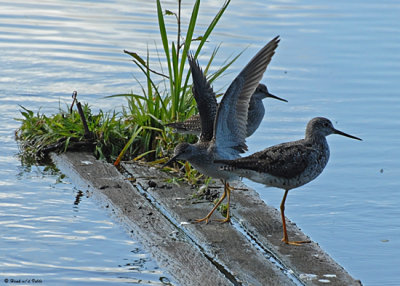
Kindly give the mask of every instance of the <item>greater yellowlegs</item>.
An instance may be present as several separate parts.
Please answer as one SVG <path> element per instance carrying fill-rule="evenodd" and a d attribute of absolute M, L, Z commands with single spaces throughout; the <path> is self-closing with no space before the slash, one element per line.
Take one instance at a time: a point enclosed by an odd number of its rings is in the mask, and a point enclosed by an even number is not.
<path fill-rule="evenodd" d="M 334 128 L 330 120 L 322 117 L 316 117 L 308 122 L 305 133 L 305 138 L 300 140 L 279 144 L 260 151 L 249 156 L 232 160 L 215 160 L 216 163 L 223 164 L 220 170 L 229 171 L 238 176 L 245 177 L 249 179 L 266 185 L 284 189 L 285 191 L 280 207 L 283 227 L 283 242 L 296 245 L 309 241 L 289 241 L 286 227 L 284 211 L 286 198 L 289 190 L 299 187 L 313 180 L 322 173 L 328 161 L 330 152 L 326 137 L 331 134 L 337 134 L 359 140 L 360 138 L 347 134 Z"/>
<path fill-rule="evenodd" d="M 189 161 L 193 167 L 205 175 L 223 180 L 224 186 L 224 192 L 218 202 L 210 212 L 203 218 L 195 221 L 199 222 L 203 221 L 207 222 L 214 211 L 227 196 L 227 218 L 221 221 L 226 222 L 230 220 L 229 209 L 231 187 L 229 186 L 228 181 L 239 179 L 234 173 L 220 169 L 221 165 L 214 163 L 214 160 L 221 159 L 235 159 L 248 148 L 245 142 L 248 113 L 250 98 L 257 87 L 279 43 L 279 38 L 275 37 L 257 53 L 255 57 L 251 60 L 230 85 L 224 95 L 217 109 L 216 99 L 210 86 L 196 60 L 191 56 L 188 57 L 193 79 L 193 93 L 199 110 L 201 125 L 201 133 L 199 141 L 195 144 L 181 143 L 174 149 L 174 155 L 165 165 L 178 159 Z"/>
<path fill-rule="evenodd" d="M 282 101 L 287 102 L 287 100 L 281 98 L 270 93 L 269 92 L 265 84 L 260 83 L 251 97 L 249 105 L 246 134 L 246 137 L 250 137 L 258 128 L 265 114 L 265 108 L 262 102 L 263 99 L 268 98 L 273 98 Z M 197 114 L 193 116 L 182 122 L 169 123 L 165 125 L 169 127 L 174 128 L 176 132 L 184 134 L 194 134 L 200 137 L 201 131 L 200 115 Z"/>

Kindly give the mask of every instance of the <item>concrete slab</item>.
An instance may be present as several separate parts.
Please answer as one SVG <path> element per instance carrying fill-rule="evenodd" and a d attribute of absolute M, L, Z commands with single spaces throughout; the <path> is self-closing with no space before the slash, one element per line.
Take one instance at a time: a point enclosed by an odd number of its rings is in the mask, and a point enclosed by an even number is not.
<path fill-rule="evenodd" d="M 196 190 L 184 183 L 178 185 L 166 182 L 172 175 L 146 165 L 122 163 L 125 178 L 113 165 L 97 161 L 90 154 L 78 153 L 66 153 L 61 155 L 51 155 L 58 168 L 78 183 L 90 186 L 94 193 L 100 194 L 103 202 L 111 202 L 118 218 L 132 230 L 133 234 L 153 255 L 160 265 L 169 271 L 179 284 L 184 285 L 328 285 L 362 285 L 352 277 L 315 243 L 298 246 L 289 246 L 280 241 L 282 234 L 280 214 L 277 210 L 266 205 L 255 191 L 241 184 L 236 186 L 245 189 L 232 192 L 232 206 L 233 224 L 225 224 L 213 221 L 208 224 L 190 223 L 194 219 L 202 217 L 212 208 L 212 203 L 207 201 L 202 203 L 192 197 Z M 304 233 L 288 220 L 288 232 L 292 239 L 308 239 Z M 221 215 L 217 213 L 212 219 L 222 219 Z M 222 190 L 221 186 L 215 187 Z M 128 176 L 132 181 L 127 180 Z"/>

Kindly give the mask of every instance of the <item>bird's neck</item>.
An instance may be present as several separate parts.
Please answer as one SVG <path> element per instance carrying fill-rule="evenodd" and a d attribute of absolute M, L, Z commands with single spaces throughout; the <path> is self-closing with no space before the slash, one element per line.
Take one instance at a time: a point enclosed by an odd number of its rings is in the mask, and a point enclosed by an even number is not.
<path fill-rule="evenodd" d="M 249 104 L 249 110 L 252 109 L 256 109 L 259 104 L 262 104 L 262 99 L 266 97 L 263 94 L 259 93 L 255 93 L 251 96 Z"/>
<path fill-rule="evenodd" d="M 310 136 L 306 136 L 305 141 L 312 146 L 312 148 L 319 150 L 319 152 L 324 153 L 326 158 L 329 159 L 329 153 L 330 155 L 329 146 L 325 136 L 317 134 L 313 134 Z"/>
<path fill-rule="evenodd" d="M 252 96 L 249 104 L 248 115 L 247 128 L 248 128 L 247 132 L 247 136 L 249 136 L 257 129 L 263 118 L 265 114 L 265 109 L 261 98 L 256 98 L 256 96 Z M 249 127 L 253 127 L 253 129 L 250 130 L 249 131 Z"/>

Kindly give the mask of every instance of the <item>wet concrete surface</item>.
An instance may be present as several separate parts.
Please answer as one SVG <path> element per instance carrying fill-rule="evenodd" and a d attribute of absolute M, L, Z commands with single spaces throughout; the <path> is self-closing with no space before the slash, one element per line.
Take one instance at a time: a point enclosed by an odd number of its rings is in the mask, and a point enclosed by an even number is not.
<path fill-rule="evenodd" d="M 89 189 L 103 206 L 111 203 L 113 213 L 153 256 L 164 269 L 169 272 L 179 285 L 361 285 L 360 281 L 355 279 L 338 264 L 314 242 L 298 246 L 287 245 L 281 242 L 282 234 L 282 225 L 279 211 L 266 205 L 255 191 L 240 183 L 234 186 L 240 190 L 232 191 L 231 204 L 232 223 L 222 224 L 214 220 L 224 218 L 216 211 L 209 223 L 193 223 L 194 219 L 204 217 L 212 207 L 212 202 L 196 198 L 192 195 L 198 190 L 183 182 L 178 184 L 168 182 L 175 174 L 161 171 L 147 165 L 136 163 L 122 163 L 122 169 L 118 170 L 113 165 L 96 160 L 91 154 L 70 152 L 59 155 L 52 154 L 52 159 L 60 170 L 71 178 L 77 186 Z M 287 219 L 289 237 L 294 240 L 310 240 L 295 224 Z M 222 185 L 212 185 L 213 191 L 222 191 Z"/>

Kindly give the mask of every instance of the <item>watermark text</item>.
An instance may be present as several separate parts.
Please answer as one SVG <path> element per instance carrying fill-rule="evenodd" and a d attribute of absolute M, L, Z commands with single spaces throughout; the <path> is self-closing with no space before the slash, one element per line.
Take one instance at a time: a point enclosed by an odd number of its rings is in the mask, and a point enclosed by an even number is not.
<path fill-rule="evenodd" d="M 14 278 L 7 278 L 3 279 L 3 282 L 7 284 L 39 284 L 43 283 L 43 281 L 42 279 L 32 278 L 26 278 L 22 279 Z"/>

